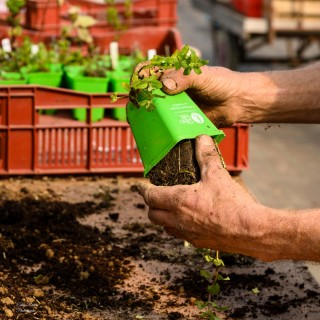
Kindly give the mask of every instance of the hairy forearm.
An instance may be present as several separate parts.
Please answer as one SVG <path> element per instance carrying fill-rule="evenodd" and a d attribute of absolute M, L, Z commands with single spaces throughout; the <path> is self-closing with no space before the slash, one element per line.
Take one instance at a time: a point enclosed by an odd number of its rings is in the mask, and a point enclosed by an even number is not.
<path fill-rule="evenodd" d="M 258 251 L 261 259 L 266 260 L 277 260 L 282 259 L 314 261 L 320 261 L 320 209 L 311 210 L 291 211 L 280 210 L 268 208 L 260 205 L 259 208 L 252 218 L 254 223 L 258 227 L 251 230 L 256 234 L 252 235 L 259 244 Z"/>
<path fill-rule="evenodd" d="M 245 73 L 246 81 L 242 81 L 241 89 L 239 94 L 243 108 L 241 113 L 237 122 L 250 123 L 320 123 L 320 61 L 305 67 L 293 70 L 262 72 Z"/>

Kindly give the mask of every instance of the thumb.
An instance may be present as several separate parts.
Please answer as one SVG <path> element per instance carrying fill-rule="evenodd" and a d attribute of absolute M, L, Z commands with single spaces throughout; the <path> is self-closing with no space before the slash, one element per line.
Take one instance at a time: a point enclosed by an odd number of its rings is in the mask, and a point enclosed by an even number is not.
<path fill-rule="evenodd" d="M 196 157 L 200 168 L 201 174 L 201 180 L 205 180 L 212 175 L 214 175 L 221 170 L 225 171 L 221 162 L 221 159 L 218 151 L 217 151 L 214 143 L 212 137 L 205 135 L 201 135 L 196 138 Z"/>
<path fill-rule="evenodd" d="M 186 89 L 190 88 L 193 82 L 193 77 L 192 73 L 189 75 L 184 75 L 182 69 L 176 70 L 174 70 L 170 69 L 162 75 L 161 79 L 160 79 L 163 85 L 162 89 L 165 93 L 170 94 L 176 94 L 186 90 Z"/>

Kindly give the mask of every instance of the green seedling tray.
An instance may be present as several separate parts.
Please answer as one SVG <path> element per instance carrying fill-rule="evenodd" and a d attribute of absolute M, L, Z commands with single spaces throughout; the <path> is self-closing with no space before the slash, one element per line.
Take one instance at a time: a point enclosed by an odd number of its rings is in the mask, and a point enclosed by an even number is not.
<path fill-rule="evenodd" d="M 109 89 L 110 92 L 127 93 L 127 91 L 123 88 L 122 83 L 125 82 L 129 83 L 130 82 L 131 72 L 119 71 L 115 71 L 111 72 L 110 78 Z M 111 111 L 111 115 L 114 119 L 122 121 L 126 121 L 126 111 L 125 104 L 123 107 L 113 108 Z"/>
<path fill-rule="evenodd" d="M 165 94 L 160 90 L 156 93 L 165 96 L 165 98 L 154 98 L 154 104 L 156 107 L 153 111 L 148 111 L 144 108 L 137 108 L 133 103 L 129 102 L 127 106 L 127 119 L 131 127 L 144 167 L 144 175 L 147 176 L 148 172 L 162 159 L 166 156 L 171 149 L 179 142 L 186 139 L 193 139 L 202 134 L 208 135 L 214 138 L 218 143 L 222 141 L 225 136 L 224 132 L 216 128 L 215 126 L 185 92 L 171 96 Z"/>

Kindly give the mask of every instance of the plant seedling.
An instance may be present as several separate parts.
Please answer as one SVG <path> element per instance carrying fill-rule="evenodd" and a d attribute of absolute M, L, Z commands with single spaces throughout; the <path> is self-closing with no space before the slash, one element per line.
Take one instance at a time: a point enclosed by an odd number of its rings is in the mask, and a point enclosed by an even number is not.
<path fill-rule="evenodd" d="M 175 70 L 183 69 L 185 75 L 189 75 L 193 71 L 197 74 L 201 74 L 201 67 L 207 64 L 209 62 L 198 57 L 195 50 L 186 45 L 180 50 L 176 50 L 171 56 L 167 57 L 156 55 L 150 60 L 150 63 L 144 66 L 139 70 L 135 71 L 132 76 L 131 83 L 126 89 L 130 89 L 130 100 L 138 107 L 144 107 L 150 111 L 155 108 L 153 101 L 154 98 L 163 98 L 164 96 L 155 93 L 155 90 L 163 88 L 163 83 L 159 80 L 159 76 L 166 70 L 174 68 Z M 142 75 L 140 74 L 145 74 L 144 70 L 146 70 L 149 76 Z"/>

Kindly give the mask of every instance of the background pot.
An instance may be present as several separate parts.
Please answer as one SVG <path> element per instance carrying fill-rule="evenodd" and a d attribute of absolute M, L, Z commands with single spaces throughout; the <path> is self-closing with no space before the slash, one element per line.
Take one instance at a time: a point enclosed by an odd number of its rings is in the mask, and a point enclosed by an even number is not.
<path fill-rule="evenodd" d="M 0 85 L 9 85 L 22 84 L 26 84 L 27 82 L 27 81 L 20 72 L 4 72 L 1 74 Z"/>
<path fill-rule="evenodd" d="M 76 74 L 69 74 L 68 81 L 71 89 L 82 92 L 93 93 L 106 93 L 108 90 L 109 78 L 108 76 L 104 77 L 87 77 L 82 74 L 74 73 Z M 104 118 L 104 108 L 93 108 L 91 111 L 91 121 L 98 121 Z M 86 121 L 86 114 L 87 112 L 85 108 L 74 108 L 73 111 L 73 115 L 75 119 L 82 121 Z"/>
<path fill-rule="evenodd" d="M 109 87 L 109 91 L 112 92 L 123 93 L 127 93 L 127 90 L 124 89 L 122 85 L 123 82 L 129 83 L 132 72 L 128 72 L 119 70 L 121 71 L 114 71 L 111 73 Z M 125 105 L 121 108 L 121 107 L 117 108 L 113 108 L 111 111 L 111 115 L 114 119 L 122 121 L 126 121 L 126 112 Z"/>
<path fill-rule="evenodd" d="M 61 84 L 63 73 L 62 68 L 60 64 L 53 64 L 49 66 L 49 71 L 37 71 L 31 72 L 25 71 L 25 76 L 27 80 L 27 84 L 34 84 L 52 87 L 58 88 L 62 85 Z M 44 113 L 48 114 L 52 114 L 56 113 L 56 109 L 46 109 L 48 110 L 43 110 Z"/>

